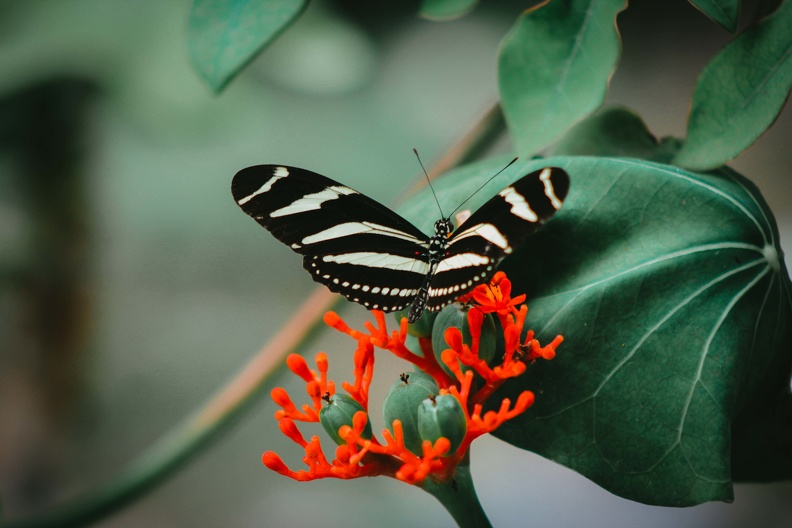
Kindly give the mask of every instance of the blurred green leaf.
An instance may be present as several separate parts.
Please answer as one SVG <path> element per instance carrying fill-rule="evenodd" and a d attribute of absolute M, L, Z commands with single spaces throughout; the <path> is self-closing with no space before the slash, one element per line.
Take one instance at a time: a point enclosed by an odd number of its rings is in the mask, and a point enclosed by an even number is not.
<path fill-rule="evenodd" d="M 737 28 L 740 6 L 740 0 L 689 0 L 691 4 L 698 9 L 709 18 L 730 32 L 734 33 Z"/>
<path fill-rule="evenodd" d="M 690 169 L 703 170 L 718 167 L 737 156 L 754 142 L 773 123 L 788 97 L 792 81 L 792 2 L 784 1 L 776 12 L 748 29 L 723 49 L 703 70 L 694 92 L 685 144 L 675 158 L 674 163 Z"/>
<path fill-rule="evenodd" d="M 422 0 L 420 11 L 422 17 L 433 20 L 445 20 L 457 18 L 462 16 L 474 9 L 479 0 Z"/>
<path fill-rule="evenodd" d="M 499 58 L 499 82 L 502 105 L 517 152 L 523 156 L 530 156 L 559 137 L 573 124 L 598 107 L 605 98 L 609 79 L 618 61 L 620 53 L 620 41 L 614 18 L 626 5 L 625 0 L 555 0 L 524 13 L 503 41 Z"/>
<path fill-rule="evenodd" d="M 292 22 L 296 19 L 307 5 L 307 0 L 195 0 L 190 13 L 188 31 L 188 46 L 192 64 L 202 78 L 214 92 L 219 93 L 264 47 L 270 43 Z"/>

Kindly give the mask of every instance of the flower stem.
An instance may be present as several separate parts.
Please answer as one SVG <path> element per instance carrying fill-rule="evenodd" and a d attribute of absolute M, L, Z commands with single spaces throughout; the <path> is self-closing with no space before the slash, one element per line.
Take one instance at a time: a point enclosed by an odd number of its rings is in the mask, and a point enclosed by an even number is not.
<path fill-rule="evenodd" d="M 446 509 L 460 528 L 491 528 L 491 524 L 484 511 L 479 501 L 474 487 L 469 464 L 463 462 L 457 468 L 455 477 L 449 481 L 439 482 L 427 479 L 421 488 L 434 496 Z"/>

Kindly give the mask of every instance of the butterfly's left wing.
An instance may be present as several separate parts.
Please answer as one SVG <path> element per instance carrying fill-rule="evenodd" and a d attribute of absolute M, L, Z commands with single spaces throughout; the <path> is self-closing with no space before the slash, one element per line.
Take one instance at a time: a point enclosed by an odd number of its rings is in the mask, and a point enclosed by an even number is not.
<path fill-rule="evenodd" d="M 496 267 L 500 261 L 518 247 L 560 208 L 569 190 L 569 176 L 562 168 L 548 167 L 527 175 L 502 190 L 473 214 L 453 233 L 444 257 L 438 264 L 430 286 L 427 309 L 434 311 L 451 302 L 477 285 L 486 282 L 494 273 Z"/>
<path fill-rule="evenodd" d="M 242 210 L 294 251 L 303 256 L 303 266 L 314 280 L 364 306 L 390 312 L 410 305 L 429 270 L 427 252 L 428 238 L 419 230 L 393 211 L 370 198 L 329 178 L 304 169 L 280 165 L 260 165 L 240 170 L 233 179 L 232 192 L 235 200 Z"/>

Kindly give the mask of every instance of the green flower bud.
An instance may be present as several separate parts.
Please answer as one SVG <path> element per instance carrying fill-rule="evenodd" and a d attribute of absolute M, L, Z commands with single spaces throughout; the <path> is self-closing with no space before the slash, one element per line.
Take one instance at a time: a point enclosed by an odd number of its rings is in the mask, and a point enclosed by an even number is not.
<path fill-rule="evenodd" d="M 421 444 L 422 440 L 418 430 L 416 411 L 423 400 L 438 393 L 439 389 L 433 378 L 424 372 L 417 371 L 408 373 L 402 375 L 400 380 L 394 383 L 385 399 L 383 406 L 384 421 L 388 429 L 393 432 L 393 420 L 397 419 L 401 421 L 404 436 L 405 446 L 412 452 L 418 455 L 422 454 Z"/>
<path fill-rule="evenodd" d="M 439 438 L 444 437 L 450 441 L 451 447 L 446 456 L 452 455 L 463 441 L 467 431 L 467 420 L 463 408 L 457 398 L 450 394 L 444 394 L 436 397 L 430 397 L 422 401 L 418 408 L 417 417 L 419 434 L 423 440 L 429 440 L 434 444 Z"/>
<path fill-rule="evenodd" d="M 357 411 L 366 411 L 358 402 L 348 395 L 338 393 L 329 398 L 328 403 L 323 406 L 319 414 L 321 424 L 325 430 L 338 445 L 346 445 L 346 442 L 338 434 L 339 429 L 344 425 L 353 426 L 353 417 Z M 363 438 L 370 439 L 372 435 L 370 420 L 361 435 Z"/>
<path fill-rule="evenodd" d="M 444 350 L 450 348 L 445 340 L 445 329 L 452 327 L 460 328 L 464 342 L 468 347 L 472 347 L 472 339 L 467 319 L 468 308 L 459 303 L 454 303 L 442 309 L 435 320 L 432 332 L 432 342 L 434 354 L 438 362 L 445 371 L 453 377 L 451 372 L 442 360 L 441 355 Z M 497 335 L 494 319 L 490 313 L 484 316 L 479 345 L 479 357 L 483 359 L 489 364 L 495 356 Z M 467 371 L 469 367 L 460 364 L 463 372 Z"/>

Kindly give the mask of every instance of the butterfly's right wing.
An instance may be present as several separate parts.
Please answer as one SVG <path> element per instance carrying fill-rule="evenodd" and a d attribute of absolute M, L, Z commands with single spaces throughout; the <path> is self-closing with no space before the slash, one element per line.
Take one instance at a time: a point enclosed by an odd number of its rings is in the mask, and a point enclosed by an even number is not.
<path fill-rule="evenodd" d="M 410 305 L 429 269 L 426 253 L 428 239 L 421 231 L 388 208 L 348 187 L 308 170 L 278 165 L 262 165 L 243 169 L 233 178 L 232 195 L 241 209 L 293 250 L 303 255 L 303 266 L 316 281 L 364 306 L 389 312 L 399 310 Z"/>
<path fill-rule="evenodd" d="M 437 310 L 490 278 L 501 260 L 522 244 L 560 209 L 567 195 L 570 183 L 568 174 L 562 168 L 548 167 L 528 174 L 505 188 L 487 202 L 467 219 L 452 235 L 444 257 L 438 265 L 430 287 L 427 309 Z"/>

